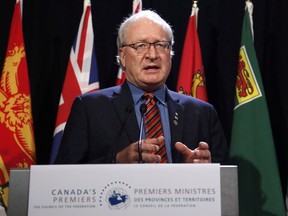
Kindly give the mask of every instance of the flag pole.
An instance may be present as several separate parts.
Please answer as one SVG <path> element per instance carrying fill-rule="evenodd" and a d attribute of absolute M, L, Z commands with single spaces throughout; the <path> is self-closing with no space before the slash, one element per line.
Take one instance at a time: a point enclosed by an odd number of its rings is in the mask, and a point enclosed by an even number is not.
<path fill-rule="evenodd" d="M 198 2 L 199 1 L 195 0 L 193 1 L 193 5 L 192 14 L 191 13 L 192 16 L 195 15 L 196 23 L 196 30 L 198 27 L 198 13 L 199 9 L 198 6 Z"/>

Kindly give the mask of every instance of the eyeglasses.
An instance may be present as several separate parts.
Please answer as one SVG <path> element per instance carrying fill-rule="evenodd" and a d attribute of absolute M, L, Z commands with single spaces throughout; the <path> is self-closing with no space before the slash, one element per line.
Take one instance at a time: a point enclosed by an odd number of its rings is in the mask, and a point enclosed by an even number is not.
<path fill-rule="evenodd" d="M 169 41 L 158 41 L 153 43 L 145 42 L 138 42 L 136 43 L 123 45 L 122 48 L 126 47 L 127 46 L 133 48 L 135 50 L 136 54 L 140 54 L 139 55 L 147 53 L 147 52 L 150 48 L 152 44 L 157 52 L 162 54 L 167 52 L 171 47 L 171 42 Z"/>

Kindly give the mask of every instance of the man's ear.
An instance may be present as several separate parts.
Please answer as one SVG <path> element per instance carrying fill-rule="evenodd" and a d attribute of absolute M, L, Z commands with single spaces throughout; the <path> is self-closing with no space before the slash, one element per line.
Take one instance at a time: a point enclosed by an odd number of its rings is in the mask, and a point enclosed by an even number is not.
<path fill-rule="evenodd" d="M 126 66 L 125 59 L 126 55 L 125 57 L 125 52 L 122 48 L 120 49 L 119 50 L 119 57 L 118 61 L 119 59 L 119 64 L 122 69 L 125 70 L 125 64 Z"/>

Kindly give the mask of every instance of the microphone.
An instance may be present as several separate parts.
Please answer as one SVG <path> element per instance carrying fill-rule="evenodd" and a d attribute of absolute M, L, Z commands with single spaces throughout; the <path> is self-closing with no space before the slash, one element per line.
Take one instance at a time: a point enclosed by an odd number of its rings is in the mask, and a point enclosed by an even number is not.
<path fill-rule="evenodd" d="M 146 103 L 142 103 L 140 106 L 141 119 L 140 124 L 140 130 L 138 144 L 138 155 L 139 157 L 138 162 L 141 163 L 142 163 L 142 135 L 144 120 L 144 115 L 147 110 L 147 106 Z"/>
<path fill-rule="evenodd" d="M 126 111 L 126 115 L 124 120 L 125 121 L 121 122 L 121 127 L 118 134 L 117 139 L 116 137 L 115 142 L 112 155 L 112 163 L 116 163 L 116 157 L 118 145 L 120 138 L 123 132 L 129 115 L 132 113 L 133 109 L 133 105 L 128 105 L 125 110 Z M 120 117 L 118 113 L 117 113 L 119 120 L 120 118 Z"/>

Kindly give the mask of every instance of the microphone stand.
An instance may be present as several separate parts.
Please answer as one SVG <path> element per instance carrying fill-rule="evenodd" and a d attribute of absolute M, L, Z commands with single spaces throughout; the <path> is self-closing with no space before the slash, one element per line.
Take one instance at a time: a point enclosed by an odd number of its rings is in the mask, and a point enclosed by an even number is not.
<path fill-rule="evenodd" d="M 146 103 L 144 103 L 140 105 L 141 120 L 140 123 L 140 131 L 138 143 L 138 154 L 139 160 L 138 158 L 138 163 L 142 163 L 143 162 L 142 159 L 142 139 L 144 120 L 144 115 L 147 110 L 147 106 Z"/>

